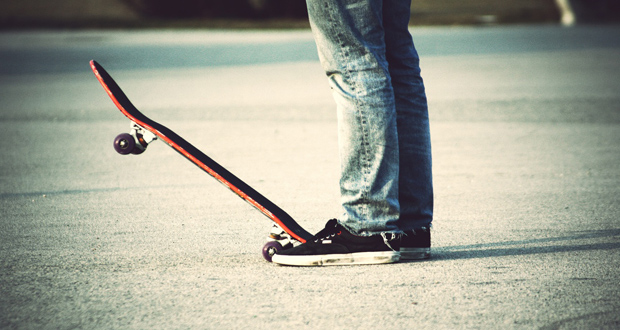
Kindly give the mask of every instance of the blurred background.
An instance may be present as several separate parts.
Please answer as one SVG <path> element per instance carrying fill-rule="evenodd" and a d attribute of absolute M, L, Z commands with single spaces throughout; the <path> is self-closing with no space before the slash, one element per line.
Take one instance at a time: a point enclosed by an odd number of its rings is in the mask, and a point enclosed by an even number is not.
<path fill-rule="evenodd" d="M 305 0 L 105 0 L 57 0 L 53 1 L 41 0 L 0 1 L 0 28 L 105 28 L 160 27 L 268 28 L 307 28 Z M 620 0 L 412 0 L 412 25 L 462 25 L 485 24 L 550 23 L 561 22 L 566 26 L 581 23 L 603 23 L 620 21 Z"/>

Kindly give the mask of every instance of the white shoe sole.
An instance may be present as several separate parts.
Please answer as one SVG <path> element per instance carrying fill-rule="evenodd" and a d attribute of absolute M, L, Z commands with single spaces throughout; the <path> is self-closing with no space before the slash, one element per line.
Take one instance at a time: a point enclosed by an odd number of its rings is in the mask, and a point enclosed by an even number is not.
<path fill-rule="evenodd" d="M 401 253 L 392 251 L 386 251 L 384 252 L 363 252 L 347 254 L 312 255 L 279 255 L 277 254 L 272 257 L 272 262 L 283 265 L 296 266 L 320 266 L 343 265 L 356 265 L 379 264 L 393 263 L 399 261 Z"/>

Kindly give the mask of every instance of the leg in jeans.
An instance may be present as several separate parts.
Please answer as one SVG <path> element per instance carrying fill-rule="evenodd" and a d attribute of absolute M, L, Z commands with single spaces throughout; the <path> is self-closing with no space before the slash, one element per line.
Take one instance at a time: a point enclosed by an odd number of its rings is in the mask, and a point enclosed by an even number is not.
<path fill-rule="evenodd" d="M 383 22 L 383 2 L 379 0 L 308 0 L 308 7 L 310 20 L 322 64 L 330 83 L 337 106 L 341 165 L 341 203 L 344 210 L 339 222 L 353 234 L 364 236 L 375 235 L 384 232 L 402 232 L 398 227 L 400 208 L 398 199 L 399 157 L 396 108 L 386 52 Z"/>
<path fill-rule="evenodd" d="M 420 75 L 419 58 L 410 34 L 407 28 L 410 16 L 410 1 L 404 0 L 385 0 L 383 12 L 387 60 L 389 64 L 389 70 L 395 95 L 399 143 L 400 161 L 399 191 L 400 219 L 398 223 L 399 229 L 405 231 L 430 226 L 433 214 L 433 192 L 431 158 L 431 148 L 428 109 L 423 80 Z"/>
<path fill-rule="evenodd" d="M 410 0 L 313 0 L 308 2 L 310 18 L 322 65 L 329 79 L 338 108 L 340 154 L 342 163 L 341 192 L 344 214 L 339 221 L 357 235 L 370 235 L 379 232 L 394 232 L 429 226 L 432 220 L 433 204 L 429 123 L 427 105 L 423 82 L 420 76 L 419 59 L 407 27 L 410 14 Z"/>

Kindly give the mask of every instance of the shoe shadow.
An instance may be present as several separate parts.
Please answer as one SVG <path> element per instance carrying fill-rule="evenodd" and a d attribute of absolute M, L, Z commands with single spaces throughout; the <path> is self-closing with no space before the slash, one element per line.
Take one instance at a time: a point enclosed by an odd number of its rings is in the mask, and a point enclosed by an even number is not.
<path fill-rule="evenodd" d="M 432 247 L 431 256 L 431 260 L 451 260 L 481 258 L 508 256 L 542 254 L 581 251 L 608 250 L 620 249 L 620 229 L 613 229 L 609 230 L 598 230 L 582 231 L 574 235 L 568 236 L 533 239 L 465 245 Z M 601 238 L 613 238 L 611 243 L 608 239 L 601 243 Z"/>

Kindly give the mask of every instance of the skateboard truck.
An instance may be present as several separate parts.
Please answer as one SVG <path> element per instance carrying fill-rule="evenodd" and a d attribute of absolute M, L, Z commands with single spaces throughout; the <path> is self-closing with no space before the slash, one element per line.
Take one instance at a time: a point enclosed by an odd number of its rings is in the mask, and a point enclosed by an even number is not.
<path fill-rule="evenodd" d="M 271 263 L 272 256 L 281 251 L 297 246 L 301 244 L 301 242 L 297 240 L 290 235 L 279 226 L 275 223 L 272 227 L 267 243 L 263 247 L 262 253 L 264 258 Z"/>
<path fill-rule="evenodd" d="M 124 133 L 120 134 L 115 138 L 114 143 L 114 147 L 117 152 L 122 155 L 133 154 L 137 155 L 143 153 L 151 142 L 157 139 L 157 136 L 149 131 L 141 127 L 132 121 L 130 125 L 130 133 Z"/>

